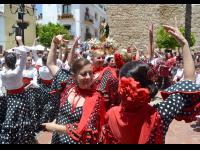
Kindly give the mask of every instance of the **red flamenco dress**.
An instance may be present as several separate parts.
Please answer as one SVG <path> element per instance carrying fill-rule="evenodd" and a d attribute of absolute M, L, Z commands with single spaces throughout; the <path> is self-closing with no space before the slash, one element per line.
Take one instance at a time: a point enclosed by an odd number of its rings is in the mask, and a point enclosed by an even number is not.
<path fill-rule="evenodd" d="M 101 137 L 102 143 L 111 144 L 109 143 L 132 144 L 160 144 L 165 143 L 165 137 L 168 130 L 170 124 L 174 119 L 179 120 L 183 120 L 186 122 L 190 122 L 196 120 L 195 116 L 200 114 L 200 86 L 192 83 L 191 81 L 183 81 L 179 82 L 162 92 L 162 96 L 165 101 L 159 103 L 153 106 L 146 104 L 149 102 L 148 91 L 140 87 L 138 83 L 132 79 L 126 79 L 122 78 L 119 87 L 119 91 L 122 101 L 120 106 L 111 108 L 106 115 L 106 122 L 103 128 Z"/>

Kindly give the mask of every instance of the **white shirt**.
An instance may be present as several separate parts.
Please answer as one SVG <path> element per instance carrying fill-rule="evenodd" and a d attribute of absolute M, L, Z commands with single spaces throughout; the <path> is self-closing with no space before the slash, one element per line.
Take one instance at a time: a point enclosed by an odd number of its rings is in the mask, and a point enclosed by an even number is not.
<path fill-rule="evenodd" d="M 200 74 L 197 74 L 196 77 L 196 84 L 199 84 L 200 86 Z"/>
<path fill-rule="evenodd" d="M 33 81 L 37 83 L 37 75 L 38 77 L 37 69 L 35 67 L 31 66 L 30 68 L 23 70 L 23 77 L 27 78 L 31 78 Z"/>
<path fill-rule="evenodd" d="M 25 67 L 26 61 L 27 53 L 24 47 L 24 51 L 19 51 L 21 55 L 20 59 L 20 63 L 19 66 L 17 66 L 14 70 L 8 69 L 4 67 L 3 68 L 1 72 L 0 73 L 0 77 L 2 81 L 2 86 L 3 86 L 8 90 L 12 90 L 21 88 L 23 85 L 23 76 L 22 74 Z"/>
<path fill-rule="evenodd" d="M 33 59 L 35 63 L 35 65 L 43 66 L 42 59 L 43 58 L 38 57 L 37 52 L 36 50 L 32 50 L 32 53 Z"/>
<path fill-rule="evenodd" d="M 53 77 L 47 66 L 43 66 L 39 68 L 39 78 L 43 80 L 52 80 L 53 78 Z"/>
<path fill-rule="evenodd" d="M 182 68 L 181 70 L 180 67 L 177 71 L 176 75 L 174 77 L 173 81 L 177 80 L 177 78 L 179 78 L 183 79 L 183 77 L 184 69 Z"/>

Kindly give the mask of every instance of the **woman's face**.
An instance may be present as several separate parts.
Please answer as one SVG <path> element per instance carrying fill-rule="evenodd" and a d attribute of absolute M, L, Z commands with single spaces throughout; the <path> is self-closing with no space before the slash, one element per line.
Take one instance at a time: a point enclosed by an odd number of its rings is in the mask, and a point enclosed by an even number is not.
<path fill-rule="evenodd" d="M 85 66 L 75 75 L 75 80 L 77 81 L 79 88 L 84 89 L 90 89 L 92 84 L 93 84 L 94 78 L 92 65 L 90 64 L 89 64 Z"/>
<path fill-rule="evenodd" d="M 99 67 L 103 66 L 105 57 L 104 55 L 97 57 L 93 57 L 93 64 L 97 67 Z"/>
<path fill-rule="evenodd" d="M 32 64 L 32 58 L 31 57 L 27 57 L 26 66 L 31 66 Z"/>
<path fill-rule="evenodd" d="M 115 65 L 115 61 L 114 58 L 111 58 L 111 59 L 108 65 L 112 67 L 116 66 Z"/>

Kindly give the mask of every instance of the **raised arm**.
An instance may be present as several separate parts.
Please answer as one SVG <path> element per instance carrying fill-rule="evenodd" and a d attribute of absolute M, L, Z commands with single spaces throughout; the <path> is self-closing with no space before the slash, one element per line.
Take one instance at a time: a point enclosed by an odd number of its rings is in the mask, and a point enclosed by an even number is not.
<path fill-rule="evenodd" d="M 37 54 L 37 51 L 36 50 L 32 50 L 32 53 L 31 53 L 33 57 L 33 59 L 36 63 L 39 58 Z M 35 47 L 36 43 L 39 38 L 39 36 L 37 39 L 36 37 L 32 46 L 33 47 Z"/>
<path fill-rule="evenodd" d="M 176 40 L 182 48 L 183 63 L 184 67 L 184 80 L 190 80 L 195 81 L 195 68 L 194 63 L 190 50 L 188 42 L 179 30 L 177 26 L 177 22 L 175 17 L 175 27 L 169 26 L 167 25 L 163 25 L 163 26 L 166 31 L 167 32 L 176 39 Z"/>
<path fill-rule="evenodd" d="M 63 35 L 58 35 L 56 36 L 52 39 L 50 51 L 48 55 L 47 61 L 47 65 L 49 69 L 53 76 L 55 76 L 59 69 L 59 67 L 57 65 L 57 61 L 56 61 L 57 59 L 56 54 L 57 48 L 61 43 L 61 42 L 63 39 Z"/>
<path fill-rule="evenodd" d="M 147 57 L 148 59 L 152 59 L 154 55 L 153 41 L 154 40 L 153 37 L 153 25 L 152 23 L 149 27 L 149 41 L 147 51 L 148 53 Z"/>
<path fill-rule="evenodd" d="M 78 45 L 78 41 L 80 38 L 80 36 L 76 37 L 76 38 L 70 51 L 68 55 L 68 62 L 69 66 L 73 66 L 72 65 L 74 61 L 75 49 Z"/>
<path fill-rule="evenodd" d="M 140 51 L 135 45 L 134 43 L 133 46 L 136 51 L 136 61 L 139 60 L 140 60 Z"/>

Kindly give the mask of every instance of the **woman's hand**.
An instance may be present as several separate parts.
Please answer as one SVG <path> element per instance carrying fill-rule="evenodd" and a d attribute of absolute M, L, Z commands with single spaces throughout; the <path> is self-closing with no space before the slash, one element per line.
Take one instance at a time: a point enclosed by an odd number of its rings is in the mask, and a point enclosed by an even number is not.
<path fill-rule="evenodd" d="M 52 121 L 54 122 L 47 123 L 43 123 L 42 126 L 44 126 L 46 131 L 51 132 L 55 132 L 56 120 Z"/>
<path fill-rule="evenodd" d="M 163 25 L 164 28 L 167 33 L 168 33 L 175 38 L 175 39 L 179 44 L 181 47 L 182 47 L 187 44 L 189 43 L 187 41 L 178 28 L 177 23 L 176 16 L 175 18 L 175 27 L 170 26 L 166 25 Z"/>

